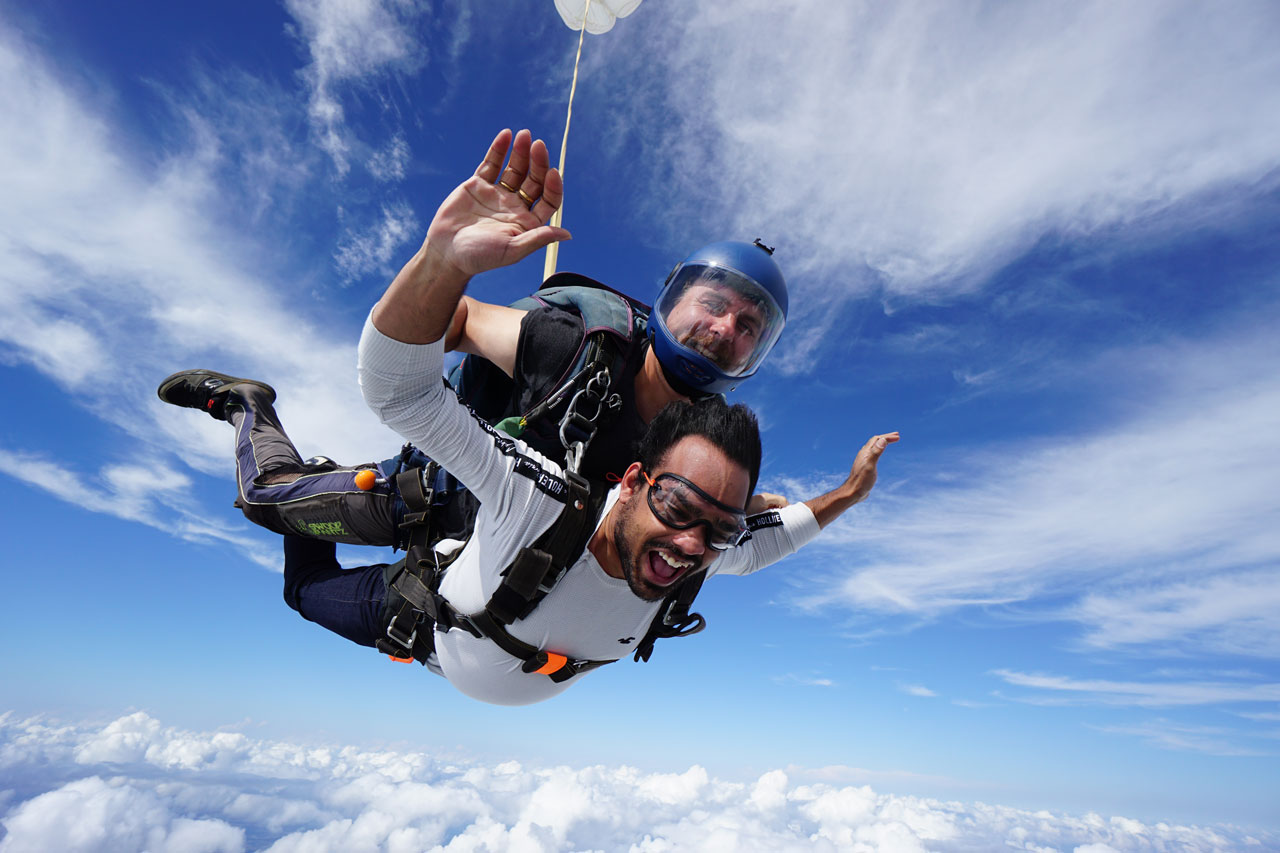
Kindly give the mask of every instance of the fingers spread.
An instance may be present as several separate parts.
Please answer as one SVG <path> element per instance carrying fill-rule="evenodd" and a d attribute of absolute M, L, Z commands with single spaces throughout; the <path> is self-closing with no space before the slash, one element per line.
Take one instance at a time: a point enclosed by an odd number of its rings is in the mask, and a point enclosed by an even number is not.
<path fill-rule="evenodd" d="M 497 183 L 511 140 L 511 130 L 503 129 L 497 135 L 491 144 L 483 160 L 474 173 L 478 177 L 489 183 Z"/>
<path fill-rule="evenodd" d="M 540 189 L 540 199 L 532 208 L 532 212 L 540 221 L 545 222 L 560 208 L 563 202 L 563 183 L 559 171 L 553 168 L 545 170 L 545 176 Z"/>
<path fill-rule="evenodd" d="M 543 195 L 545 182 L 549 167 L 549 156 L 547 148 L 542 139 L 533 140 L 530 150 L 528 175 L 519 188 L 522 196 L 535 201 Z"/>
<path fill-rule="evenodd" d="M 532 143 L 531 132 L 527 129 L 520 129 L 515 136 L 507 166 L 501 173 L 501 182 L 511 187 L 519 189 L 525 180 L 530 168 L 530 150 Z"/>

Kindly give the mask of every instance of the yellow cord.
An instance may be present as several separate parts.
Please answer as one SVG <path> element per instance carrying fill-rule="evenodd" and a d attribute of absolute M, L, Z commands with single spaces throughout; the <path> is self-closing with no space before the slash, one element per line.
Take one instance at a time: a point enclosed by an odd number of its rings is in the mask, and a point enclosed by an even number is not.
<path fill-rule="evenodd" d="M 583 15 L 583 20 L 579 35 L 579 40 L 572 79 L 564 133 L 561 148 L 558 168 L 562 176 L 564 174 L 568 135 L 572 111 L 572 104 L 576 90 L 579 62 L 581 55 L 587 19 L 592 0 L 587 0 Z M 558 257 L 558 243 L 552 243 L 547 247 L 544 265 L 544 281 L 555 274 Z M 563 210 L 563 200 L 560 207 L 553 215 L 549 223 L 557 227 L 561 225 Z"/>

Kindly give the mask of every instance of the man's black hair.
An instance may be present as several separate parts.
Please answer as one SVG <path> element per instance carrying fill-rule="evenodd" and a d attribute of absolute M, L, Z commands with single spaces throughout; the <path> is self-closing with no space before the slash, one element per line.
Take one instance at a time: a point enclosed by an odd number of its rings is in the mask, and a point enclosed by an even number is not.
<path fill-rule="evenodd" d="M 699 436 L 708 440 L 749 473 L 748 497 L 754 494 L 762 459 L 762 448 L 757 420 L 753 412 L 743 404 L 728 405 L 722 397 L 717 395 L 692 402 L 678 401 L 666 405 L 652 421 L 637 445 L 637 458 L 648 472 L 659 473 L 657 466 L 668 451 L 680 440 L 689 436 Z"/>

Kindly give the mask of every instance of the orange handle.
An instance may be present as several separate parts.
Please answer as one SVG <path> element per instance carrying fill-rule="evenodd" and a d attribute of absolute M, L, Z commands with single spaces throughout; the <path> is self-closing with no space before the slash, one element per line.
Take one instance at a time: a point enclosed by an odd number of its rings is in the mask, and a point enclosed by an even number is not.
<path fill-rule="evenodd" d="M 537 674 L 545 674 L 549 675 L 558 671 L 567 664 L 567 657 L 558 653 L 550 652 L 544 652 L 547 661 L 539 668 L 534 671 Z"/>

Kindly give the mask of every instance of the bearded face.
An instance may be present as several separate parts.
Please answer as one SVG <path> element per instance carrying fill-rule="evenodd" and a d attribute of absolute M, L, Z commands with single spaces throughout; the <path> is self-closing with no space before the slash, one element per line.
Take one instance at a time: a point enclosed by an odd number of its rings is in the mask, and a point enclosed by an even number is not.
<path fill-rule="evenodd" d="M 687 287 L 666 317 L 666 324 L 676 341 L 710 360 L 726 373 L 733 374 L 746 364 L 756 347 L 764 324 L 764 319 L 759 306 L 730 287 L 713 282 L 697 281 Z"/>

